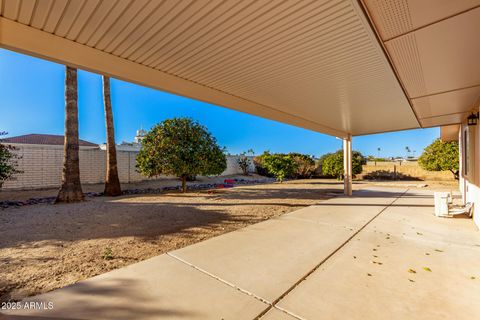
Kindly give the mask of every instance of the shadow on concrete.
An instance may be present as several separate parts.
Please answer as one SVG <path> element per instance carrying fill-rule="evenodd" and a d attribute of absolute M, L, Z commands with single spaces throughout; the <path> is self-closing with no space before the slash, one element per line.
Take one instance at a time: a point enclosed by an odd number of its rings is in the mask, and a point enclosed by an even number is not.
<path fill-rule="evenodd" d="M 325 200 L 332 196 L 327 194 L 342 194 L 344 189 L 326 188 L 319 189 L 313 188 L 309 189 L 301 188 L 282 188 L 284 187 L 277 188 L 269 187 L 271 188 L 262 189 L 243 187 L 240 189 L 235 189 L 234 192 L 222 192 L 218 198 L 229 200 L 263 200 L 282 199 L 289 200 L 287 199 L 298 200 Z M 216 198 L 212 199 L 216 201 Z M 264 203 L 268 205 L 268 202 Z"/>
<path fill-rule="evenodd" d="M 401 191 L 380 191 L 373 189 L 364 189 L 353 192 L 353 196 L 350 198 L 394 198 L 401 197 L 406 199 L 410 198 L 415 199 L 426 199 L 431 198 L 432 200 L 434 196 L 424 193 L 425 194 L 415 193 L 415 190 L 410 190 L 405 194 L 403 190 L 407 190 L 407 187 L 399 187 L 396 189 L 404 189 Z"/>
<path fill-rule="evenodd" d="M 184 318 L 188 319 L 195 315 L 193 313 L 159 307 L 162 297 L 148 295 L 145 284 L 133 279 L 121 278 L 104 280 L 100 281 L 85 281 L 63 288 L 61 296 L 53 291 L 55 298 L 49 298 L 51 294 L 42 295 L 27 299 L 28 302 L 52 302 L 54 307 L 50 310 L 28 310 L 10 311 L 8 315 L 0 315 L 0 319 L 18 320 L 49 319 L 66 319 L 70 320 L 97 319 L 104 318 L 120 320 L 143 319 L 157 319 L 165 317 Z"/>

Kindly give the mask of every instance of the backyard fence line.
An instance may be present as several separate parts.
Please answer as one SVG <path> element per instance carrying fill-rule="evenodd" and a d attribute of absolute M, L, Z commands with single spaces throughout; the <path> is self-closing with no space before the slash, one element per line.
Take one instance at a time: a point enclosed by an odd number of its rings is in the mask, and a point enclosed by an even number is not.
<path fill-rule="evenodd" d="M 366 165 L 363 165 L 363 170 L 361 174 L 362 177 L 377 179 L 406 180 L 419 180 L 442 181 L 454 181 L 454 177 L 450 171 L 427 171 L 421 168 L 417 161 L 402 161 L 404 162 L 390 161 L 380 162 L 368 161 Z"/>
<path fill-rule="evenodd" d="M 63 165 L 63 146 L 31 145 L 14 145 L 17 149 L 15 152 L 21 157 L 18 160 L 18 169 L 23 173 L 15 175 L 14 179 L 6 181 L 3 185 L 1 189 L 33 189 L 59 187 L 61 182 L 61 178 Z M 106 151 L 96 147 L 80 147 L 79 151 L 81 180 L 83 184 L 87 184 L 104 183 L 106 167 Z M 138 151 L 117 151 L 117 161 L 119 178 L 122 183 L 127 183 L 164 178 L 167 176 L 162 176 L 150 179 L 142 175 L 136 171 L 136 156 Z M 231 155 L 227 155 L 227 169 L 220 175 L 226 175 L 241 174 L 242 172 L 237 163 L 239 156 Z M 254 172 L 255 168 L 252 161 L 250 171 Z"/>

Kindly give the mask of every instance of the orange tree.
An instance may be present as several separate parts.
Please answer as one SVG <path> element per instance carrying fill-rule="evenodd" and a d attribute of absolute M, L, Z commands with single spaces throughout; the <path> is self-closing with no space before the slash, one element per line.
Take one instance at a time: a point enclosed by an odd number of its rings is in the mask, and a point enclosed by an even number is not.
<path fill-rule="evenodd" d="M 439 139 L 437 139 L 423 150 L 424 151 L 418 160 L 419 166 L 428 171 L 450 171 L 454 175 L 455 179 L 458 179 L 459 171 L 459 149 L 458 142 L 454 141 L 448 142 L 444 142 Z"/>
<path fill-rule="evenodd" d="M 160 175 L 174 175 L 180 178 L 182 182 L 182 190 L 186 193 L 186 182 L 188 177 L 199 175 L 219 175 L 227 168 L 225 150 L 218 145 L 215 138 L 210 134 L 207 128 L 189 118 L 174 118 L 168 119 L 156 125 L 147 133 L 142 141 L 141 149 L 136 158 L 138 171 L 148 177 Z"/>

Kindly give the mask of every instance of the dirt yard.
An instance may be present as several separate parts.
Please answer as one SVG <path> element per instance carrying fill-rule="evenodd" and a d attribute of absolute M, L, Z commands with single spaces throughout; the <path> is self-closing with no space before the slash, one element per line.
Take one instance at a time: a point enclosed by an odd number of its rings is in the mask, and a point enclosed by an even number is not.
<path fill-rule="evenodd" d="M 368 176 L 368 175 L 388 177 L 393 178 L 394 176 L 394 171 L 396 171 L 396 177 L 398 180 L 437 181 L 454 182 L 454 175 L 449 171 L 427 171 L 421 168 L 417 161 L 405 161 L 400 164 L 399 162 L 377 162 L 369 161 L 363 168 L 362 174 L 359 176 Z"/>
<path fill-rule="evenodd" d="M 175 192 L 161 194 L 124 196 L 116 198 L 100 197 L 90 198 L 83 203 L 58 205 L 42 204 L 0 209 L 0 301 L 17 300 L 57 288 L 185 246 L 317 203 L 343 191 L 343 183 L 333 180 L 300 180 L 289 182 L 246 186 L 209 191 L 181 193 Z M 374 185 L 397 187 L 425 187 L 426 182 L 366 182 L 356 181 L 353 189 L 359 189 Z M 437 182 L 427 188 L 450 190 L 455 188 L 454 184 Z M 25 192 L 8 192 L 8 197 L 25 198 Z M 29 195 L 40 196 L 36 192 L 28 191 Z M 41 191 L 42 195 L 49 195 L 49 191 Z M 146 186 L 151 187 L 153 182 L 148 182 Z"/>
<path fill-rule="evenodd" d="M 0 210 L 0 301 L 15 300 L 61 287 L 184 246 L 316 203 L 331 196 L 330 192 L 341 192 L 342 185 L 338 182 L 309 180 L 274 184 L 244 186 L 236 188 L 183 194 L 175 192 L 165 194 L 124 196 L 117 198 L 96 197 L 82 203 L 59 205 L 41 204 Z"/>

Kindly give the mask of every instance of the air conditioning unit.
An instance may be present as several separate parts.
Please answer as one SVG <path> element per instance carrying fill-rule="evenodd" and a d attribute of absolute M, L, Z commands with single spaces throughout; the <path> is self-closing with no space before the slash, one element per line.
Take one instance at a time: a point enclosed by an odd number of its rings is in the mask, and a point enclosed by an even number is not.
<path fill-rule="evenodd" d="M 458 215 L 466 214 L 471 217 L 473 210 L 473 203 L 469 202 L 464 205 L 453 205 L 452 196 L 451 192 L 434 192 L 435 210 L 435 215 L 438 217 L 452 217 Z"/>
<path fill-rule="evenodd" d="M 449 205 L 452 201 L 452 197 L 450 192 L 435 192 L 434 194 L 435 208 L 435 214 L 437 217 L 448 216 L 449 214 Z"/>

